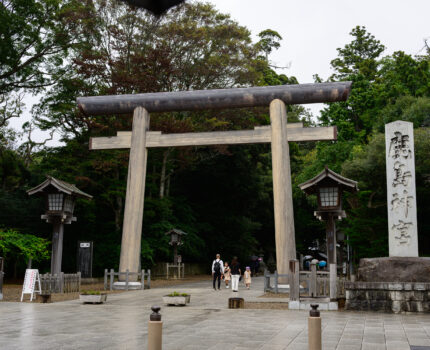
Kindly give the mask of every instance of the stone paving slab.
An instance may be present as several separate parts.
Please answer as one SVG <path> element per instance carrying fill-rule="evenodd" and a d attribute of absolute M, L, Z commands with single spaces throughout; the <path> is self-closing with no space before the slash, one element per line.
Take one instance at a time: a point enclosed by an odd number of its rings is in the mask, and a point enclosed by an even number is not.
<path fill-rule="evenodd" d="M 307 329 L 308 312 L 296 310 L 274 310 L 252 309 L 231 310 L 227 308 L 227 299 L 233 295 L 243 297 L 247 300 L 256 299 L 262 294 L 262 279 L 255 278 L 251 290 L 242 290 L 238 293 L 233 293 L 229 290 L 212 291 L 209 282 L 191 283 L 171 288 L 145 290 L 109 295 L 107 303 L 102 305 L 84 305 L 75 300 L 52 304 L 7 303 L 0 301 L 0 348 L 9 350 L 20 349 L 50 350 L 85 349 L 121 350 L 146 349 L 147 339 L 147 326 L 151 305 L 161 304 L 162 296 L 174 291 L 191 293 L 191 305 L 184 307 L 170 307 L 162 306 L 163 330 L 163 350 L 214 350 L 251 349 L 274 350 L 308 350 Z M 374 313 L 322 311 L 322 321 L 323 349 L 332 350 L 409 350 L 410 345 L 423 346 L 430 346 L 430 314 L 410 315 L 398 315 Z"/>

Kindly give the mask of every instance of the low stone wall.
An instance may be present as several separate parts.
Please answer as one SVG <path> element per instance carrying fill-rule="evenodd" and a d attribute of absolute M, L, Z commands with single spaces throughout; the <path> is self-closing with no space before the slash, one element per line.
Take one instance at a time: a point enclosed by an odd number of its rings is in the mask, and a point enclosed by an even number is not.
<path fill-rule="evenodd" d="M 398 313 L 405 312 L 430 312 L 430 283 L 406 282 L 345 282 L 346 298 L 345 309 L 349 310 L 368 311 L 378 311 Z"/>

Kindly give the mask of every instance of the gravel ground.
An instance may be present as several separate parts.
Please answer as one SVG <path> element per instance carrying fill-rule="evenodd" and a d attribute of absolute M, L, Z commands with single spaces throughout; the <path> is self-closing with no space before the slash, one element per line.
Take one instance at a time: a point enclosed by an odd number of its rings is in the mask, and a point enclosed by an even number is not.
<path fill-rule="evenodd" d="M 159 288 L 173 286 L 189 282 L 204 281 L 212 278 L 208 275 L 197 275 L 195 276 L 191 276 L 176 280 L 172 279 L 167 280 L 161 279 L 151 280 L 151 288 Z M 17 302 L 21 300 L 22 284 L 5 284 L 3 287 L 3 298 L 2 302 Z M 128 292 L 120 290 L 110 291 L 104 291 L 104 286 L 103 282 L 92 284 L 81 284 L 81 290 L 89 290 L 102 291 L 109 294 L 116 293 L 123 293 Z M 56 302 L 77 299 L 79 298 L 79 293 L 53 293 L 51 296 L 51 301 Z M 30 296 L 31 295 L 27 294 L 24 297 L 24 302 L 29 302 Z M 38 297 L 34 302 L 41 302 Z"/>

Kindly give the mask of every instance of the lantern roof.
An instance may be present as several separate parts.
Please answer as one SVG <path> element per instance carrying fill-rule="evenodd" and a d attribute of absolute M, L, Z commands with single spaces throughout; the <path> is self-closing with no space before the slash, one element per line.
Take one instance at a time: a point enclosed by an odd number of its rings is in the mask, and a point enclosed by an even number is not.
<path fill-rule="evenodd" d="M 300 189 L 304 191 L 307 195 L 316 193 L 316 188 L 329 185 L 336 185 L 342 188 L 342 190 L 354 193 L 358 191 L 358 182 L 355 181 L 342 176 L 331 170 L 326 166 L 325 169 L 313 178 L 303 183 L 298 185 Z"/>
<path fill-rule="evenodd" d="M 187 235 L 187 233 L 181 230 L 174 228 L 165 233 L 165 235 L 169 235 L 173 233 L 175 233 L 179 235 Z"/>
<path fill-rule="evenodd" d="M 35 187 L 27 191 L 28 195 L 50 192 L 45 190 L 52 186 L 61 192 L 78 197 L 86 198 L 91 200 L 93 197 L 77 188 L 74 184 L 71 184 L 61 180 L 55 178 L 51 176 L 47 176 L 47 179 L 43 182 Z"/>

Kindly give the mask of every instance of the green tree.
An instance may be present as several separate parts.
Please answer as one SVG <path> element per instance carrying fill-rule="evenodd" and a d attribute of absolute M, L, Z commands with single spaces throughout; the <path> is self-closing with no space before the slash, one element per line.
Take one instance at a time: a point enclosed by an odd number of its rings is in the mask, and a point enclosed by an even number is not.
<path fill-rule="evenodd" d="M 35 262 L 45 260 L 49 258 L 49 252 L 48 247 L 50 242 L 42 238 L 29 234 L 24 234 L 12 229 L 4 229 L 0 229 L 0 250 L 1 254 L 5 259 L 7 265 L 9 261 L 14 261 L 14 276 L 16 279 L 16 267 L 20 260 L 27 262 L 30 260 Z"/>
<path fill-rule="evenodd" d="M 331 61 L 331 65 L 335 72 L 331 79 L 347 80 L 352 75 L 362 74 L 367 80 L 374 80 L 378 74 L 379 58 L 385 49 L 385 48 L 372 34 L 368 33 L 364 26 L 357 26 L 349 33 L 355 39 L 343 48 L 338 48 L 338 57 Z"/>

